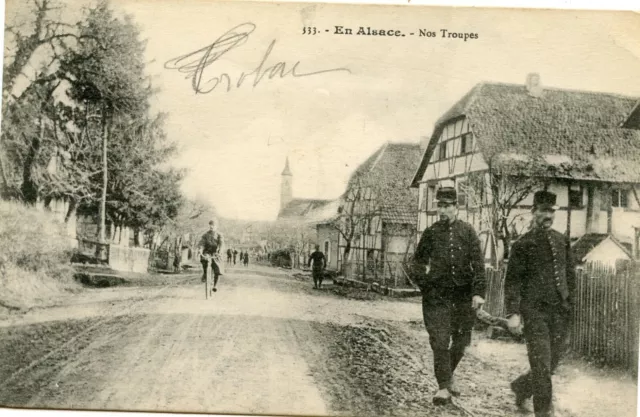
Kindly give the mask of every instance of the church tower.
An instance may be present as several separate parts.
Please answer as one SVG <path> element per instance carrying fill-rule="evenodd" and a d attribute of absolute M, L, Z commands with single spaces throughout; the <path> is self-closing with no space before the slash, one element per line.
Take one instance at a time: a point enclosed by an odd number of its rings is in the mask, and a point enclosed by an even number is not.
<path fill-rule="evenodd" d="M 286 157 L 285 167 L 281 175 L 281 186 L 280 207 L 280 211 L 293 199 L 292 192 L 292 188 L 293 176 L 290 169 L 288 157 Z"/>

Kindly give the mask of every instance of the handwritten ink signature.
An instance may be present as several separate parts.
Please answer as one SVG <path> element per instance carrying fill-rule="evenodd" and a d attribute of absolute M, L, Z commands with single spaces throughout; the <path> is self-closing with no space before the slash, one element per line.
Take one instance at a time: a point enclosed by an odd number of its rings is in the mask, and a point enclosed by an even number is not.
<path fill-rule="evenodd" d="M 352 73 L 348 68 L 335 68 L 303 73 L 298 70 L 299 61 L 288 67 L 285 62 L 278 62 L 274 65 L 266 67 L 266 62 L 276 43 L 275 38 L 270 44 L 259 65 L 253 70 L 249 72 L 242 72 L 234 84 L 230 75 L 224 72 L 210 78 L 205 77 L 205 70 L 228 52 L 246 43 L 251 33 L 256 29 L 256 25 L 252 23 L 244 23 L 229 30 L 211 44 L 195 51 L 179 56 L 168 61 L 164 65 L 166 69 L 171 69 L 187 74 L 186 78 L 191 78 L 192 87 L 196 94 L 204 94 L 211 93 L 220 85 L 226 84 L 226 92 L 231 91 L 232 87 L 240 88 L 248 78 L 253 77 L 253 84 L 254 89 L 264 78 L 272 79 L 276 77 L 283 78 L 287 76 L 298 77 L 306 77 L 325 73 L 342 71 Z"/>

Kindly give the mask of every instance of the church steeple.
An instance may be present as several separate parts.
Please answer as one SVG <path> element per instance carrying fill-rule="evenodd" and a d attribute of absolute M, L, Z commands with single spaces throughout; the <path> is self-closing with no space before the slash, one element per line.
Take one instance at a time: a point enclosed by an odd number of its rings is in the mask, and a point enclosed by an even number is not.
<path fill-rule="evenodd" d="M 291 170 L 290 169 L 288 155 L 286 158 L 285 167 L 281 175 L 286 176 L 284 175 L 292 176 Z"/>
<path fill-rule="evenodd" d="M 285 167 L 281 175 L 281 187 L 280 210 L 281 210 L 293 199 L 292 192 L 292 188 L 293 176 L 290 168 L 288 156 L 285 163 Z"/>

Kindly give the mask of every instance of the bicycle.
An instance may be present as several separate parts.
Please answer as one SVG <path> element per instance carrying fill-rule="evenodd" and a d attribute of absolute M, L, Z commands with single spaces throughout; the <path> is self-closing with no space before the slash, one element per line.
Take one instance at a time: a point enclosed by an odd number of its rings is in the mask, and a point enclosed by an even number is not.
<path fill-rule="evenodd" d="M 210 255 L 200 255 L 206 260 L 205 277 L 205 299 L 209 299 L 211 296 L 212 291 L 213 293 L 213 289 L 211 281 L 211 266 L 212 256 Z"/>

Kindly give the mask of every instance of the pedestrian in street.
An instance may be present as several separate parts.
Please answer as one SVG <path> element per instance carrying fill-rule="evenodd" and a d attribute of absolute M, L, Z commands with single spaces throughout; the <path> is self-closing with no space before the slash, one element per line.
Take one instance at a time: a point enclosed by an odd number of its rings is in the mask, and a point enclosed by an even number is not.
<path fill-rule="evenodd" d="M 439 389 L 433 398 L 434 404 L 440 405 L 450 403 L 452 395 L 459 396 L 460 391 L 455 382 L 453 374 L 464 354 L 465 348 L 470 344 L 472 327 L 475 319 L 475 309 L 480 308 L 484 302 L 485 288 L 485 273 L 483 256 L 479 238 L 471 225 L 457 218 L 457 193 L 453 187 L 441 187 L 436 194 L 439 220 L 423 232 L 415 253 L 412 268 L 412 275 L 420 287 L 422 295 L 423 316 L 434 358 L 434 370 Z"/>
<path fill-rule="evenodd" d="M 233 262 L 234 266 L 236 264 L 236 260 L 238 253 L 238 252 L 234 247 L 233 254 Z"/>
<path fill-rule="evenodd" d="M 198 246 L 198 251 L 203 269 L 202 283 L 206 281 L 207 265 L 207 261 L 204 255 L 208 255 L 211 256 L 210 264 L 213 274 L 214 281 L 212 291 L 216 293 L 217 289 L 216 287 L 220 274 L 222 276 L 219 253 L 223 244 L 223 237 L 217 230 L 215 221 L 212 219 L 209 223 L 209 231 L 202 235 L 201 239 Z"/>
<path fill-rule="evenodd" d="M 550 417 L 554 415 L 552 400 L 552 377 L 565 350 L 575 288 L 575 265 L 568 237 L 552 229 L 556 207 L 556 194 L 546 191 L 539 191 L 534 194 L 533 215 L 533 228 L 514 243 L 509 259 L 505 282 L 505 304 L 509 329 L 516 334 L 524 333 L 527 347 L 530 368 L 529 372 L 520 376 L 510 384 L 516 396 L 516 405 L 522 409 L 526 400 L 532 396 L 535 417 Z"/>
<path fill-rule="evenodd" d="M 246 267 L 248 267 L 249 260 L 249 256 L 248 251 L 244 253 L 244 257 L 243 259 L 245 268 Z"/>
<path fill-rule="evenodd" d="M 174 271 L 175 273 L 179 273 L 180 272 L 181 258 L 182 257 L 180 252 L 177 252 L 174 257 L 173 268 L 174 266 Z"/>
<path fill-rule="evenodd" d="M 310 256 L 307 265 L 308 267 L 312 266 L 312 274 L 314 285 L 314 289 L 320 289 L 322 285 L 324 271 L 326 268 L 326 258 L 324 254 L 319 250 L 319 245 L 315 245 L 315 250 Z"/>
<path fill-rule="evenodd" d="M 227 264 L 231 264 L 232 260 L 232 252 L 231 248 L 228 248 L 226 254 L 227 252 Z"/>

